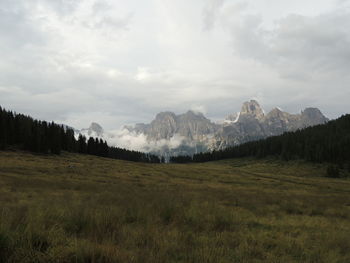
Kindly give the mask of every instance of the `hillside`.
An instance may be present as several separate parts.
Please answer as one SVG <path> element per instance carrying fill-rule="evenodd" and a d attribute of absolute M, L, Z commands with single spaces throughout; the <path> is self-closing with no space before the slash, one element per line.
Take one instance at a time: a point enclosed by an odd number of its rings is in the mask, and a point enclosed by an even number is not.
<path fill-rule="evenodd" d="M 283 133 L 282 135 L 269 137 L 264 139 L 249 142 L 217 151 L 196 154 L 192 156 L 175 156 L 170 159 L 171 162 L 202 162 L 234 158 L 250 157 L 265 158 L 270 156 L 274 156 L 282 159 L 286 161 L 296 159 L 302 159 L 307 161 L 323 163 L 326 162 L 332 162 L 342 167 L 346 166 L 350 171 L 350 114 L 346 114 L 335 120 L 330 121 L 326 123 L 290 132 Z"/>
<path fill-rule="evenodd" d="M 60 155 L 35 155 L 27 153 L 0 151 L 0 262 L 211 262 L 350 262 L 350 179 L 333 179 L 324 177 L 326 166 L 293 161 L 287 163 L 268 159 L 258 161 L 249 159 L 229 160 L 199 164 L 150 164 L 130 162 L 64 152 Z"/>
<path fill-rule="evenodd" d="M 29 116 L 6 110 L 0 106 L 0 150 L 13 149 L 18 149 L 45 154 L 59 154 L 63 151 L 85 154 L 117 159 L 139 162 L 158 163 L 162 161 L 158 156 L 116 147 L 107 146 L 107 142 L 99 138 L 87 137 L 80 134 L 75 137 L 74 130 L 66 125 L 60 125 L 53 122 L 49 123 L 45 121 L 36 120 Z"/>

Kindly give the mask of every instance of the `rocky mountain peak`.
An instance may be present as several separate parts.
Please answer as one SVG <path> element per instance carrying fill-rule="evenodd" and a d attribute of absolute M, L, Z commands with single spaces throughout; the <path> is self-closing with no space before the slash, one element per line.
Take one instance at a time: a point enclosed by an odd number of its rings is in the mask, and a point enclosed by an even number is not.
<path fill-rule="evenodd" d="M 265 115 L 263 110 L 257 101 L 251 100 L 244 103 L 239 113 L 228 115 L 223 122 L 215 123 L 205 117 L 202 113 L 191 110 L 178 115 L 169 111 L 162 112 L 156 115 L 154 120 L 146 124 L 140 123 L 133 126 L 125 126 L 126 130 L 131 132 L 131 136 L 136 133 L 137 135 L 142 134 L 146 136 L 147 142 L 146 151 L 154 151 L 163 154 L 191 154 L 203 151 L 222 149 L 226 147 L 281 134 L 288 131 L 293 131 L 307 127 L 327 122 L 328 119 L 316 108 L 307 108 L 299 114 L 291 114 L 276 107 Z M 100 126 L 96 124 L 90 126 L 89 130 L 101 131 Z"/>
<path fill-rule="evenodd" d="M 149 139 L 159 140 L 162 139 L 167 139 L 171 138 L 174 134 L 177 128 L 177 126 L 176 115 L 172 112 L 167 112 L 169 111 L 165 112 L 162 112 L 157 114 L 155 120 L 152 121 L 150 125 L 149 129 L 145 130 L 144 134 L 145 133 Z"/>
<path fill-rule="evenodd" d="M 102 127 L 98 123 L 94 122 L 92 122 L 89 127 L 90 128 L 86 128 L 79 130 L 75 130 L 76 133 L 79 133 L 85 136 L 90 137 L 102 137 L 104 133 L 104 131 Z"/>
<path fill-rule="evenodd" d="M 176 116 L 173 112 L 167 111 L 165 112 L 161 112 L 157 114 L 155 120 L 161 121 L 165 120 L 174 119 L 176 118 Z"/>
<path fill-rule="evenodd" d="M 301 112 L 301 117 L 303 124 L 303 126 L 307 126 L 320 124 L 325 123 L 328 121 L 328 117 L 327 119 L 318 108 L 313 108 L 309 107 L 311 108 L 306 108 L 305 110 Z"/>
<path fill-rule="evenodd" d="M 285 113 L 286 112 L 284 112 L 279 108 L 276 107 L 272 109 L 266 116 L 266 118 L 280 118 L 284 117 Z"/>
<path fill-rule="evenodd" d="M 190 110 L 185 113 L 181 115 L 179 115 L 179 117 L 185 119 L 189 120 L 200 119 L 206 119 L 205 117 L 202 113 L 193 111 L 194 110 Z"/>
<path fill-rule="evenodd" d="M 308 116 L 310 118 L 324 118 L 324 116 L 318 108 L 314 108 L 310 107 L 309 108 L 305 108 L 304 112 L 303 110 L 302 113 L 303 116 Z"/>
<path fill-rule="evenodd" d="M 255 100 L 251 100 L 244 103 L 243 103 L 240 114 L 241 116 L 248 115 L 249 115 L 259 120 L 263 118 L 264 117 L 264 113 L 261 107 L 257 101 Z"/>
<path fill-rule="evenodd" d="M 227 116 L 224 121 L 224 125 L 229 125 L 233 123 L 236 123 L 238 120 L 240 116 L 240 112 L 236 113 L 234 113 Z"/>
<path fill-rule="evenodd" d="M 94 133 L 98 136 L 101 136 L 102 135 L 104 131 L 102 127 L 98 123 L 94 122 L 93 121 L 88 129 L 88 134 L 91 135 Z"/>

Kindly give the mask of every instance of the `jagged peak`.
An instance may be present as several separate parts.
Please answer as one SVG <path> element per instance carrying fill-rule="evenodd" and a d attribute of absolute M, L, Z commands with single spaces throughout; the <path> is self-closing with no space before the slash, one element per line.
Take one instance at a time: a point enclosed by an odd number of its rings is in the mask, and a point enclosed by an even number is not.
<path fill-rule="evenodd" d="M 259 103 L 255 100 L 249 100 L 251 101 L 244 102 L 241 109 L 240 115 L 250 115 L 257 119 L 262 119 L 264 116 L 264 112 Z"/>
<path fill-rule="evenodd" d="M 315 107 L 309 107 L 305 108 L 302 112 L 302 114 L 314 113 L 321 114 L 323 115 L 319 109 Z"/>
<path fill-rule="evenodd" d="M 102 126 L 95 122 L 92 122 L 88 130 L 88 135 L 91 135 L 95 133 L 98 136 L 102 136 L 102 135 L 104 132 L 103 128 L 102 127 Z"/>
<path fill-rule="evenodd" d="M 270 111 L 283 112 L 281 108 L 277 107 L 275 107 Z"/>
<path fill-rule="evenodd" d="M 277 107 L 273 108 L 267 115 L 278 115 L 284 112 L 279 108 Z"/>
<path fill-rule="evenodd" d="M 224 121 L 223 123 L 226 124 L 230 124 L 237 123 L 239 119 L 240 115 L 240 112 L 236 113 L 234 113 L 227 116 Z"/>
<path fill-rule="evenodd" d="M 328 121 L 328 117 L 327 119 L 323 114 L 318 108 L 312 107 L 307 107 L 309 108 L 305 108 L 301 113 L 301 116 L 311 119 L 321 119 L 325 122 Z"/>
<path fill-rule="evenodd" d="M 102 135 L 104 132 L 104 130 L 101 125 L 95 122 L 92 122 L 89 127 L 90 128 L 87 128 L 80 130 L 80 132 L 87 133 L 88 136 L 93 136 L 91 135 L 95 136 L 97 135 L 98 136 L 102 136 Z"/>
<path fill-rule="evenodd" d="M 102 126 L 99 124 L 95 122 L 92 122 L 89 127 L 89 129 L 94 130 L 103 130 Z"/>
<path fill-rule="evenodd" d="M 205 118 L 204 114 L 198 111 L 190 110 L 189 110 L 185 113 L 180 115 L 180 116 L 195 117 Z"/>
<path fill-rule="evenodd" d="M 202 115 L 204 114 L 198 111 L 192 110 L 188 110 L 185 114 L 201 115 Z"/>
<path fill-rule="evenodd" d="M 264 119 L 278 118 L 282 120 L 282 119 L 286 119 L 287 118 L 292 117 L 292 115 L 284 111 L 280 108 L 278 107 L 273 108 L 267 115 L 266 115 Z"/>
<path fill-rule="evenodd" d="M 165 112 L 161 112 L 156 115 L 156 119 L 163 119 L 167 117 L 175 118 L 176 117 L 175 113 L 174 113 L 170 111 L 163 111 Z"/>

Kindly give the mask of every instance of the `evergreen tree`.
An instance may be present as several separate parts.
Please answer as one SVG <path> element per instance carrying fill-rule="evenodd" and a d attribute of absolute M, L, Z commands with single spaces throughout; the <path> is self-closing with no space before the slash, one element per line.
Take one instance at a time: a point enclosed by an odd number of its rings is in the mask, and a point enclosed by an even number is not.
<path fill-rule="evenodd" d="M 87 153 L 87 150 L 86 137 L 80 134 L 79 133 L 78 142 L 78 152 L 81 153 Z"/>
<path fill-rule="evenodd" d="M 95 139 L 91 137 L 88 139 L 87 148 L 87 153 L 91 155 L 94 155 L 96 151 L 95 144 Z"/>
<path fill-rule="evenodd" d="M 303 159 L 314 162 L 331 162 L 339 165 L 350 161 L 350 115 L 346 115 L 322 125 L 318 125 L 293 132 L 287 132 L 281 135 L 255 141 L 251 141 L 243 144 L 231 147 L 218 151 L 203 153 L 199 153 L 192 156 L 183 156 L 171 157 L 169 161 L 178 163 L 191 162 L 202 162 L 211 161 L 229 158 L 252 157 L 262 158 L 269 156 L 277 156 L 284 160 L 299 159 Z"/>

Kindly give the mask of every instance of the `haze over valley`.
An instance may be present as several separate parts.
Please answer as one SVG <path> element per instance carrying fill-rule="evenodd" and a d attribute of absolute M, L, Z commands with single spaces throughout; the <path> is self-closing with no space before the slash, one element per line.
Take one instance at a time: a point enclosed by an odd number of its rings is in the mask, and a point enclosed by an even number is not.
<path fill-rule="evenodd" d="M 256 100 L 251 100 L 242 104 L 241 112 L 230 114 L 221 121 L 214 122 L 204 116 L 201 112 L 190 110 L 183 114 L 176 115 L 174 112 L 161 112 L 156 115 L 155 119 L 148 124 L 140 123 L 133 125 L 124 126 L 122 129 L 114 131 L 105 131 L 98 123 L 93 122 L 88 129 L 76 130 L 76 134 L 82 134 L 88 137 L 98 137 L 107 140 L 109 145 L 146 152 L 151 152 L 156 154 L 168 156 L 175 155 L 189 155 L 201 152 L 224 149 L 228 147 L 250 141 L 278 135 L 288 131 L 293 131 L 315 125 L 327 123 L 328 119 L 316 108 L 307 108 L 303 110 L 298 114 L 289 114 L 276 107 L 266 114 L 263 109 Z"/>

